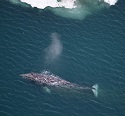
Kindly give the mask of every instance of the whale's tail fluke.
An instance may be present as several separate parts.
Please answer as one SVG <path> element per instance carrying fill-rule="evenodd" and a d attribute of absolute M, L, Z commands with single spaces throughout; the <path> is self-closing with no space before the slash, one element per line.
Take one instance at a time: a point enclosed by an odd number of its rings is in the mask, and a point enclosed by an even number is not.
<path fill-rule="evenodd" d="M 92 91 L 95 97 L 98 97 L 98 88 L 99 88 L 98 84 L 96 84 L 92 86 Z"/>

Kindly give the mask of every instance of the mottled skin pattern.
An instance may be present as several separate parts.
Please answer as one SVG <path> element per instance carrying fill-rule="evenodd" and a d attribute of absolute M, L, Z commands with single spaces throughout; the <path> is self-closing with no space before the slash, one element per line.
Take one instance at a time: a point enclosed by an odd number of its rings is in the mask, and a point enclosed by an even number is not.
<path fill-rule="evenodd" d="M 71 83 L 70 82 L 60 78 L 61 77 L 56 76 L 52 74 L 48 74 L 47 72 L 41 73 L 35 73 L 31 72 L 33 73 L 23 74 L 19 75 L 27 79 L 38 83 L 39 84 L 43 85 L 44 86 L 50 86 L 59 87 L 68 88 L 75 89 L 84 90 L 86 92 L 92 93 L 93 95 L 93 93 L 92 89 L 96 89 L 92 87 L 84 87 L 77 84 Z"/>

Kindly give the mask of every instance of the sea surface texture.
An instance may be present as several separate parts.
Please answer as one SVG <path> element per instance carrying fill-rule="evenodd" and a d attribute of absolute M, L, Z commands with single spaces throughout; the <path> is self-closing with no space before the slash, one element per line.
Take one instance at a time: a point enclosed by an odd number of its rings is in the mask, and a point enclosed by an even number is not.
<path fill-rule="evenodd" d="M 85 19 L 81 20 L 66 18 L 54 14 L 49 10 L 43 9 L 45 10 L 40 11 L 36 8 L 27 7 L 23 7 L 19 5 L 16 5 L 4 0 L 0 0 L 0 116 L 125 116 L 125 0 L 119 0 L 117 4 L 107 9 L 102 10 L 86 17 Z M 61 77 L 62 78 L 71 82 L 90 87 L 97 83 L 99 85 L 98 96 L 97 98 L 81 91 L 70 90 L 51 88 L 49 93 L 44 90 L 41 85 L 37 85 L 21 77 L 19 75 L 31 72 L 36 72 L 40 73 L 44 70 L 47 70 Z"/>

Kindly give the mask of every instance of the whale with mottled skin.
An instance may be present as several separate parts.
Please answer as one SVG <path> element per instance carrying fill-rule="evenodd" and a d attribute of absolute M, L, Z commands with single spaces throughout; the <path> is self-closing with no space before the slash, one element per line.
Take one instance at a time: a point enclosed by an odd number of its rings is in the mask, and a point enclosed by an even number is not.
<path fill-rule="evenodd" d="M 19 75 L 29 80 L 36 82 L 44 87 L 51 86 L 57 87 L 64 88 L 74 89 L 83 90 L 84 92 L 91 93 L 96 97 L 98 96 L 98 84 L 93 85 L 95 86 L 90 87 L 86 87 L 78 85 L 79 84 L 72 83 L 63 79 L 58 76 L 51 74 L 47 71 L 42 72 L 44 73 L 35 73 L 33 72 L 25 74 L 23 74 Z"/>

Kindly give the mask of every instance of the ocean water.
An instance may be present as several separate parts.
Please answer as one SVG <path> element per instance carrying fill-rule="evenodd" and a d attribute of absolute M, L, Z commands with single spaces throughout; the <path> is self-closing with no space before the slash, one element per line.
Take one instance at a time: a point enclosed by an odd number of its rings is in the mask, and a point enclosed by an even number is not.
<path fill-rule="evenodd" d="M 110 9 L 105 9 L 95 14 L 91 15 L 87 17 L 83 20 L 76 20 L 64 18 L 53 14 L 51 11 L 45 10 L 41 12 L 36 8 L 28 8 L 12 4 L 7 1 L 1 0 L 0 5 L 0 116 L 125 116 L 125 25 L 125 8 L 124 6 L 125 2 L 121 0 L 114 6 L 111 6 Z M 99 88 L 99 94 L 97 98 L 90 95 L 86 95 L 82 92 L 70 91 L 57 91 L 53 88 L 50 94 L 46 93 L 41 86 L 32 83 L 26 80 L 19 76 L 19 75 L 23 73 L 34 72 L 41 72 L 44 70 L 48 70 L 57 75 L 71 82 L 76 83 L 83 85 L 91 86 L 98 82 Z M 62 46 L 61 51 L 57 51 L 58 54 L 54 54 L 58 58 L 51 62 L 46 61 L 47 50 L 48 46 L 53 45 L 51 35 L 56 32 L 59 37 L 59 41 Z"/>

